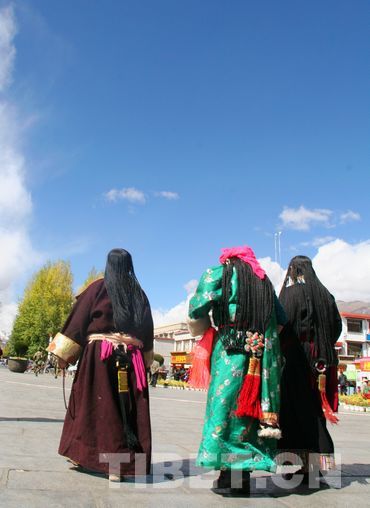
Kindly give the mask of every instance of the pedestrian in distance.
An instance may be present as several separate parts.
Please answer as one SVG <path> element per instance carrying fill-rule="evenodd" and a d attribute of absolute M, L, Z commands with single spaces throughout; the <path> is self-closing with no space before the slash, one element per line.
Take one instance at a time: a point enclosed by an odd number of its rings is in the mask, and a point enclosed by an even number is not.
<path fill-rule="evenodd" d="M 347 377 L 344 373 L 342 370 L 338 378 L 339 386 L 341 395 L 347 395 Z"/>
<path fill-rule="evenodd" d="M 151 380 L 150 384 L 152 387 L 156 387 L 158 379 L 159 374 L 160 366 L 159 362 L 156 360 L 154 360 L 150 368 L 151 376 Z"/>
<path fill-rule="evenodd" d="M 370 399 L 370 390 L 369 381 L 367 380 L 363 385 L 362 393 L 365 398 Z"/>

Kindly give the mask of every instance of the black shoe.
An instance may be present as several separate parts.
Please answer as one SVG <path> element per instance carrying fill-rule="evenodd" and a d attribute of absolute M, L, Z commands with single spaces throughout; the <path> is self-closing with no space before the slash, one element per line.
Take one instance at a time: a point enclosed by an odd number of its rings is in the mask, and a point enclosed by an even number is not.
<path fill-rule="evenodd" d="M 241 476 L 238 480 L 232 479 L 231 470 L 220 471 L 220 475 L 218 479 L 214 481 L 212 490 L 217 494 L 234 495 L 242 495 L 246 496 L 250 494 L 250 473 L 246 471 L 243 471 Z"/>
<path fill-rule="evenodd" d="M 309 481 L 310 477 L 308 472 L 304 472 L 302 473 L 295 473 L 298 474 L 303 474 L 303 476 L 301 484 L 304 485 L 309 485 Z"/>
<path fill-rule="evenodd" d="M 217 490 L 224 489 L 230 489 L 231 487 L 231 470 L 221 470 L 220 473 L 219 478 L 213 482 L 213 489 Z"/>
<path fill-rule="evenodd" d="M 301 470 L 295 472 L 293 476 L 297 475 L 301 475 L 302 476 L 301 485 L 309 485 L 310 476 L 309 472 L 305 472 Z"/>
<path fill-rule="evenodd" d="M 250 494 L 250 473 L 246 471 L 243 471 L 242 474 L 241 482 L 237 482 L 237 485 L 232 484 L 231 493 L 232 495 L 236 495 L 249 496 Z"/>
<path fill-rule="evenodd" d="M 283 473 L 282 476 L 283 479 L 287 481 L 290 481 L 293 477 L 295 473 Z"/>
<path fill-rule="evenodd" d="M 282 473 L 282 475 L 281 475 L 284 480 L 289 481 L 293 479 L 296 475 L 301 475 L 302 477 L 301 484 L 304 485 L 308 485 L 309 483 L 309 473 L 300 470 L 293 473 Z"/>

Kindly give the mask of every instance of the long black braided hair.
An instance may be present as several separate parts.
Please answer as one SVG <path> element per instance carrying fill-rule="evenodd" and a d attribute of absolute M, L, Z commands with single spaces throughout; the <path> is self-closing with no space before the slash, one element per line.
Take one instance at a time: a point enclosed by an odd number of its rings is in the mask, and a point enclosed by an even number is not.
<path fill-rule="evenodd" d="M 143 322 L 145 312 L 148 305 L 148 300 L 136 277 L 133 266 L 132 258 L 129 252 L 123 249 L 113 249 L 108 254 L 104 278 L 105 285 L 112 304 L 114 323 L 117 331 L 130 334 L 140 332 Z"/>
<path fill-rule="evenodd" d="M 227 332 L 232 327 L 236 331 L 257 331 L 260 333 L 265 333 L 272 314 L 274 302 L 274 290 L 271 282 L 267 275 L 262 279 L 255 275 L 250 265 L 236 257 L 232 257 L 224 264 L 222 283 L 222 293 L 220 307 L 219 325 Z M 235 269 L 237 276 L 237 302 L 235 321 L 231 322 L 231 318 L 229 314 L 229 300 L 232 289 L 232 276 Z"/>
<path fill-rule="evenodd" d="M 318 278 L 313 268 L 311 259 L 302 255 L 293 257 L 290 262 L 285 280 L 279 296 L 280 301 L 284 308 L 289 321 L 298 337 L 306 336 L 305 345 L 313 340 L 313 348 L 310 352 L 311 357 L 322 360 L 328 365 L 334 365 L 336 361 L 334 345 L 341 331 L 341 319 L 334 298 Z"/>

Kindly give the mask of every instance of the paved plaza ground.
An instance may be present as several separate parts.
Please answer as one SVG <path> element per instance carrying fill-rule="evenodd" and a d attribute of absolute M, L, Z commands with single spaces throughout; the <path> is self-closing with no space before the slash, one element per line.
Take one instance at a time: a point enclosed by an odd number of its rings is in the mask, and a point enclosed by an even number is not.
<path fill-rule="evenodd" d="M 62 381 L 47 373 L 36 378 L 33 374 L 18 374 L 9 372 L 6 368 L 0 368 L 0 507 L 64 507 L 101 508 L 129 506 L 134 507 L 237 507 L 241 506 L 262 507 L 310 507 L 314 506 L 359 508 L 370 507 L 370 413 L 340 413 L 340 425 L 330 428 L 341 463 L 339 472 L 329 478 L 329 485 L 321 481 L 319 488 L 310 489 L 303 486 L 288 490 L 278 486 L 278 477 L 266 474 L 252 475 L 252 488 L 251 497 L 220 497 L 209 490 L 216 476 L 215 472 L 195 468 L 194 461 L 200 438 L 205 404 L 205 393 L 158 388 L 151 390 L 151 409 L 153 433 L 153 475 L 145 481 L 117 484 L 111 483 L 102 476 L 85 474 L 73 470 L 64 458 L 58 456 L 57 451 L 65 411 L 63 402 Z M 67 395 L 71 384 L 70 377 L 67 381 Z"/>

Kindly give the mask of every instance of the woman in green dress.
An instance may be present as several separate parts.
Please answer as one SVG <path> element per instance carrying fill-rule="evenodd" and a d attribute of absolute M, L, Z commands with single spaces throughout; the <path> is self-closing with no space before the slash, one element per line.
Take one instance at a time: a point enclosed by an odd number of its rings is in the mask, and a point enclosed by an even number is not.
<path fill-rule="evenodd" d="M 279 424 L 280 382 L 281 361 L 277 326 L 285 324 L 285 315 L 275 295 L 272 284 L 249 247 L 223 249 L 220 259 L 221 265 L 208 269 L 202 276 L 196 292 L 189 304 L 189 329 L 193 336 L 205 334 L 201 343 L 213 336 L 210 342 L 210 380 L 203 434 L 197 458 L 197 465 L 220 470 L 220 475 L 214 486 L 216 493 L 220 489 L 235 489 L 245 492 L 249 491 L 249 473 L 255 470 L 276 471 L 275 461 L 276 441 L 280 436 Z M 210 313 L 211 313 L 214 326 L 211 326 Z"/>

